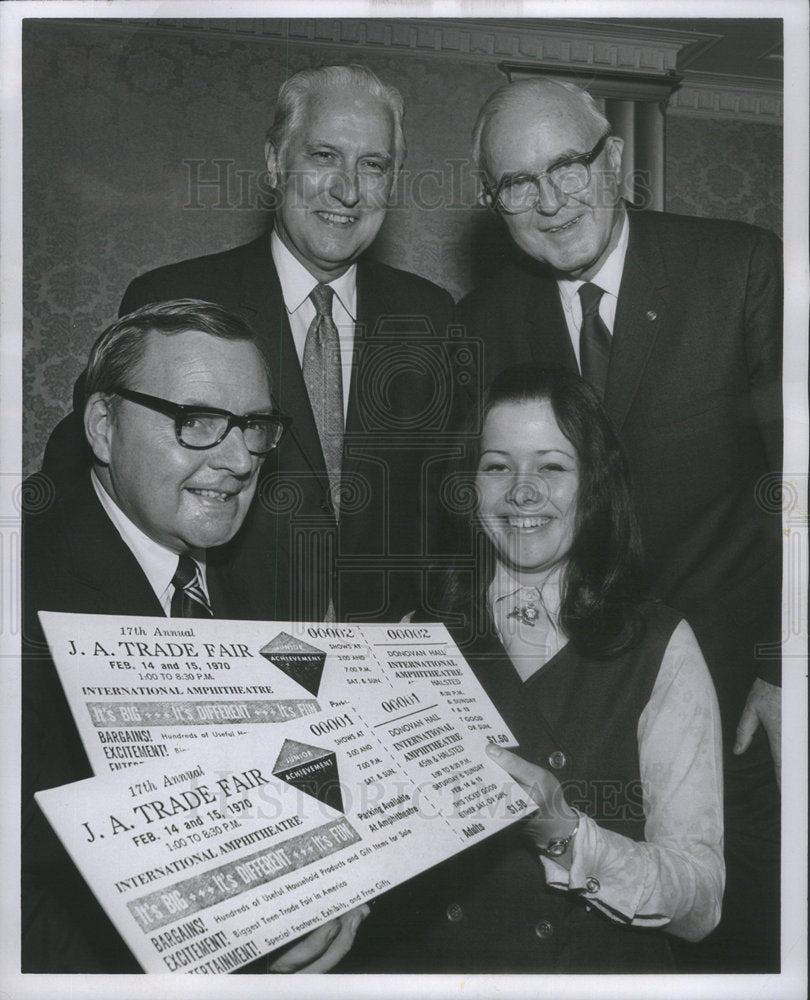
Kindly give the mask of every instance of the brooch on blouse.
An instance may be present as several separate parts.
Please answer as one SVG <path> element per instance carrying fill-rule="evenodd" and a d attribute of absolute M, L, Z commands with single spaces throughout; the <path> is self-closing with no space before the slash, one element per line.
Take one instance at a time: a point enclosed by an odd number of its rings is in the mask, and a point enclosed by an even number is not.
<path fill-rule="evenodd" d="M 517 618 L 525 624 L 531 627 L 535 627 L 535 623 L 539 615 L 538 608 L 532 603 L 528 603 L 530 604 L 517 606 L 507 613 L 506 618 Z"/>

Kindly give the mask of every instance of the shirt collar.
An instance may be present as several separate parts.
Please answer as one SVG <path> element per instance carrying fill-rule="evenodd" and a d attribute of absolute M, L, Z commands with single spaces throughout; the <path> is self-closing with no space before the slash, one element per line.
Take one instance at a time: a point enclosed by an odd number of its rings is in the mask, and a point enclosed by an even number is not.
<path fill-rule="evenodd" d="M 95 470 L 91 470 L 91 480 L 99 501 L 123 540 L 132 552 L 161 603 L 178 566 L 178 554 L 165 547 L 152 539 L 132 522 L 107 492 L 97 476 Z M 205 558 L 204 552 L 195 551 L 190 554 L 202 571 L 204 580 Z"/>
<path fill-rule="evenodd" d="M 553 624 L 557 622 L 561 605 L 561 591 L 564 562 L 556 565 L 540 583 L 532 585 L 521 583 L 507 566 L 498 561 L 493 579 L 488 591 L 491 606 L 523 591 L 535 593 Z"/>
<path fill-rule="evenodd" d="M 562 565 L 556 567 L 541 581 L 534 585 L 522 585 L 507 568 L 499 563 L 489 590 L 490 606 L 494 627 L 513 666 L 524 683 L 534 676 L 538 670 L 566 645 L 568 639 L 559 627 L 560 589 L 563 569 Z"/>
<path fill-rule="evenodd" d="M 297 311 L 308 298 L 313 289 L 320 283 L 292 253 L 274 230 L 271 235 L 271 253 L 278 274 L 286 309 L 291 314 Z M 356 321 L 356 263 L 339 277 L 328 283 L 353 321 Z"/>
<path fill-rule="evenodd" d="M 597 273 L 589 280 L 600 287 L 604 292 L 617 298 L 619 293 L 629 239 L 629 223 L 628 214 L 625 209 L 621 233 L 616 246 Z M 581 279 L 559 277 L 557 282 L 565 307 L 570 310 L 571 304 L 579 289 L 585 282 Z"/>

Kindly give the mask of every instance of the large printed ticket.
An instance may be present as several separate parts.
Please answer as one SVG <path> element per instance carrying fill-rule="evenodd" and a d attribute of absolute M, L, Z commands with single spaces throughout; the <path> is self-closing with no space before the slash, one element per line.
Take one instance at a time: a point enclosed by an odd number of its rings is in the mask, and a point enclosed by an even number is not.
<path fill-rule="evenodd" d="M 490 835 L 532 811 L 521 789 L 484 754 L 487 741 L 515 742 L 442 626 L 361 626 L 133 619 L 42 613 L 44 628 L 97 777 L 37 794 L 37 802 L 145 971 L 219 973 L 236 969 Z"/>
<path fill-rule="evenodd" d="M 40 619 L 69 704 L 94 773 L 126 769 L 150 759 L 168 760 L 176 753 L 200 747 L 201 741 L 225 739 L 323 711 L 336 698 L 388 700 L 416 681 L 427 682 L 442 710 L 460 731 L 508 747 L 516 742 L 443 625 L 359 625 L 151 618 L 40 612 Z"/>

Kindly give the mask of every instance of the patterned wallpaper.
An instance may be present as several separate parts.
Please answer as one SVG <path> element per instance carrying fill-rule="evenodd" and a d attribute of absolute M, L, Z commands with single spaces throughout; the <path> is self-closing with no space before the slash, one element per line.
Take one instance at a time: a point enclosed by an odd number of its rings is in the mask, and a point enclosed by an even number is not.
<path fill-rule="evenodd" d="M 782 235 L 782 128 L 756 123 L 671 116 L 667 121 L 666 144 L 666 209 L 672 212 L 744 221 L 770 229 Z"/>
<path fill-rule="evenodd" d="M 70 407 L 71 389 L 95 337 L 116 314 L 121 295 L 131 278 L 151 267 L 246 242 L 266 226 L 262 149 L 272 101 L 283 79 L 304 66 L 357 59 L 359 54 L 346 47 L 154 30 L 95 22 L 27 21 L 23 34 L 24 190 L 24 408 L 23 471 L 38 469 L 49 432 Z M 427 276 L 460 297 L 505 252 L 506 242 L 496 220 L 475 204 L 475 185 L 468 160 L 469 134 L 478 107 L 503 78 L 493 62 L 455 55 L 421 56 L 384 50 L 364 53 L 362 58 L 382 79 L 399 87 L 405 99 L 409 155 L 394 204 L 372 252 L 383 261 Z M 777 228 L 780 214 L 779 148 L 769 127 L 677 118 L 671 121 L 668 149 L 668 207 L 676 211 L 741 218 Z"/>

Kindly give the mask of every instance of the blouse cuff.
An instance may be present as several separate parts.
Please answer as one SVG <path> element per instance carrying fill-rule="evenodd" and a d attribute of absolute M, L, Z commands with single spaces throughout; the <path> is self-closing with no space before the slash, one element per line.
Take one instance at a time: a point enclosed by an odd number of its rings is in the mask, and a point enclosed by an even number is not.
<path fill-rule="evenodd" d="M 570 870 L 565 869 L 551 858 L 542 857 L 547 883 L 556 888 L 576 893 L 617 921 L 649 926 L 660 926 L 667 923 L 669 918 L 659 914 L 642 915 L 637 913 L 646 878 L 640 876 L 647 864 L 645 852 L 634 842 L 623 836 L 604 829 L 588 816 L 580 814 L 579 828 L 573 842 L 573 856 Z"/>

